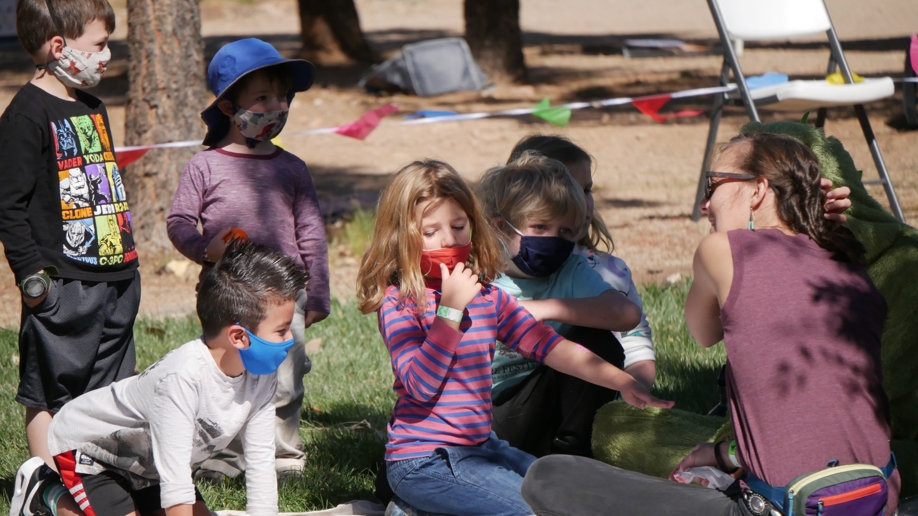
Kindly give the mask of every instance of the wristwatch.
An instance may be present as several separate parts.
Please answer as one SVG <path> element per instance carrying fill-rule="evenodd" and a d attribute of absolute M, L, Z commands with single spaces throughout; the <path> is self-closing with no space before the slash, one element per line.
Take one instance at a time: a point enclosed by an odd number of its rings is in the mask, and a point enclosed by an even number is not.
<path fill-rule="evenodd" d="M 50 276 L 46 271 L 42 270 L 23 279 L 19 286 L 24 297 L 31 299 L 35 299 L 40 298 L 48 293 L 50 286 Z"/>

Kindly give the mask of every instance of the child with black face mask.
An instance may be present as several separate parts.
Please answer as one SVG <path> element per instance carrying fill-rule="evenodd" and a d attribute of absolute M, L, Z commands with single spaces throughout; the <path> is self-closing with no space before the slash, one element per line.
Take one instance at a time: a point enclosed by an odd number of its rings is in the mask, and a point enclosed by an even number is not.
<path fill-rule="evenodd" d="M 642 314 L 638 307 L 610 285 L 578 254 L 574 253 L 575 241 L 585 223 L 586 206 L 582 189 L 562 163 L 533 152 L 525 152 L 510 164 L 487 171 L 478 184 L 478 193 L 488 217 L 501 236 L 509 258 L 506 270 L 493 281 L 494 285 L 520 300 L 520 304 L 563 336 L 582 345 L 616 367 L 623 368 L 624 351 L 612 331 L 627 331 L 638 325 Z M 598 408 L 615 398 L 616 392 L 559 372 L 530 360 L 499 344 L 492 367 L 494 432 L 512 445 L 536 456 L 560 453 L 591 457 L 591 438 L 593 419 Z"/>

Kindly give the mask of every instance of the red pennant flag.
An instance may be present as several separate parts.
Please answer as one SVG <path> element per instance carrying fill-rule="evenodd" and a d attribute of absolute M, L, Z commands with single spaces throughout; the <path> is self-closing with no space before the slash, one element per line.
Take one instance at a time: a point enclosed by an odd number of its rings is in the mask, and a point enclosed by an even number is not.
<path fill-rule="evenodd" d="M 123 168 L 131 163 L 135 162 L 147 153 L 151 148 L 143 148 L 139 149 L 124 151 L 116 151 L 117 155 L 116 161 L 119 168 Z"/>
<path fill-rule="evenodd" d="M 632 103 L 639 111 L 658 122 L 663 122 L 669 118 L 680 117 L 698 116 L 704 112 L 701 110 L 685 110 L 672 113 L 660 114 L 659 110 L 671 99 L 671 95 L 662 95 L 658 96 L 648 97 L 633 100 Z"/>
<path fill-rule="evenodd" d="M 912 69 L 915 74 L 918 74 L 918 35 L 913 35 L 911 39 L 910 47 L 909 52 L 909 57 Z"/>
<path fill-rule="evenodd" d="M 358 120 L 339 127 L 335 131 L 336 133 L 356 139 L 363 140 L 380 124 L 382 118 L 398 111 L 398 107 L 393 104 L 389 104 L 370 111 L 366 113 Z"/>

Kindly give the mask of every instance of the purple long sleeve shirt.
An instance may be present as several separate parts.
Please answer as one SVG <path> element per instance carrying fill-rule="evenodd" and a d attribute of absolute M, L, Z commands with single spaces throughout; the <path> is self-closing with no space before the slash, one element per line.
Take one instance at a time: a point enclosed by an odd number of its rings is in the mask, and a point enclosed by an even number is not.
<path fill-rule="evenodd" d="M 262 156 L 233 153 L 220 149 L 211 149 L 199 153 L 190 160 L 183 171 L 167 221 L 169 239 L 183 255 L 200 264 L 207 244 L 222 230 L 235 227 L 244 230 L 251 241 L 276 248 L 306 267 L 310 275 L 306 291 L 308 295 L 306 310 L 330 313 L 328 259 L 326 236 L 315 189 L 306 164 L 293 154 L 278 148 L 276 152 Z M 209 273 L 209 267 L 203 267 L 200 280 Z M 199 219 L 203 230 L 203 236 L 197 229 Z"/>

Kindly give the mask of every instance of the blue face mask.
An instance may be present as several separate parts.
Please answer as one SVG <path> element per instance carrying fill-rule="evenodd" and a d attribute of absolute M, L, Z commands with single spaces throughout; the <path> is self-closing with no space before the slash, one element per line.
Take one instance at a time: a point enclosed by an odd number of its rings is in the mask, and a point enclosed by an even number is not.
<path fill-rule="evenodd" d="M 255 375 L 265 375 L 274 373 L 287 356 L 289 349 L 294 345 L 294 339 L 290 339 L 279 343 L 270 342 L 258 337 L 248 330 L 244 328 L 249 337 L 250 343 L 249 347 L 239 350 L 240 355 L 245 369 L 249 372 Z"/>
<path fill-rule="evenodd" d="M 519 253 L 512 258 L 512 262 L 524 273 L 533 277 L 546 277 L 556 272 L 570 256 L 574 248 L 575 242 L 560 237 L 552 236 L 524 236 L 514 227 L 508 223 L 508 226 L 521 236 Z"/>

